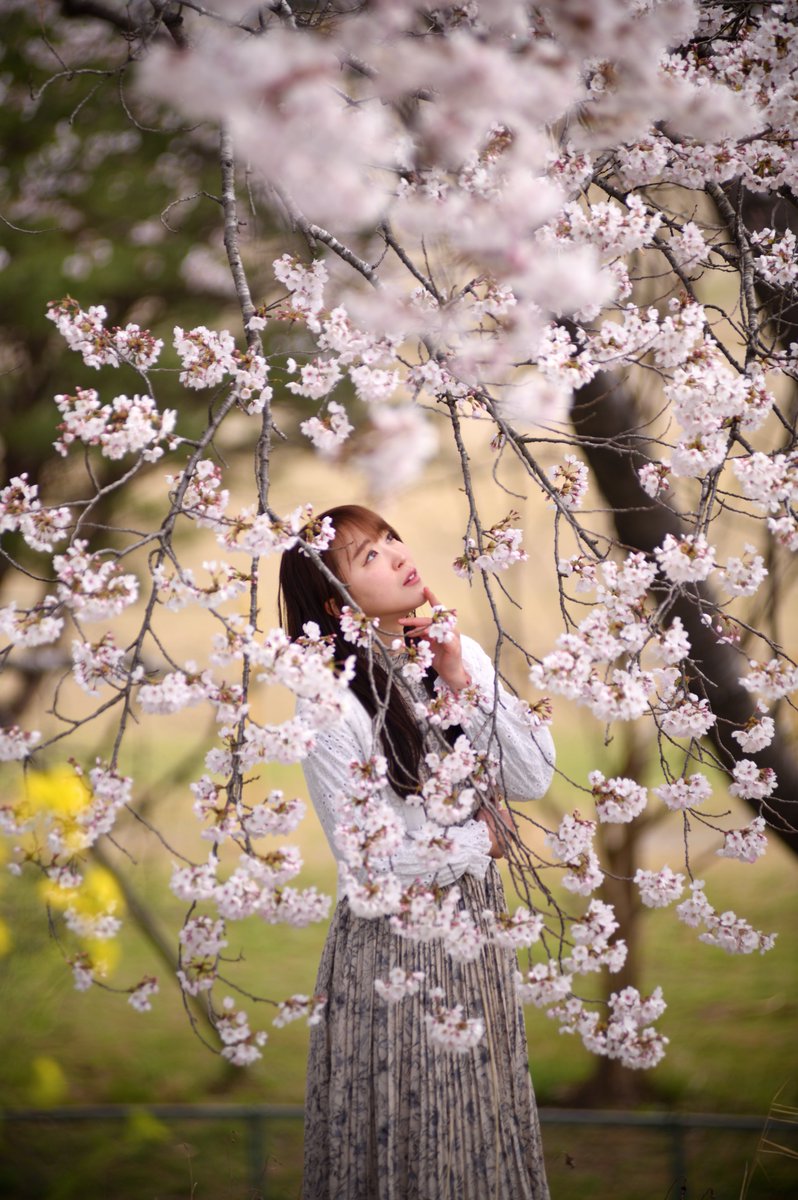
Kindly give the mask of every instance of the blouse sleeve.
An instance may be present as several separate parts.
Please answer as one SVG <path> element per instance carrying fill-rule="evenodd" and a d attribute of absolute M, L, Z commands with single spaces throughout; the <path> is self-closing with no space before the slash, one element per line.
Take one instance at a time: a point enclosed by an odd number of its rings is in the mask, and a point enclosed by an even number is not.
<path fill-rule="evenodd" d="M 546 725 L 532 730 L 522 713 L 519 700 L 510 694 L 497 679 L 492 662 L 483 649 L 470 638 L 462 637 L 463 660 L 472 681 L 486 697 L 486 703 L 469 719 L 463 723 L 464 731 L 476 749 L 489 751 L 500 760 L 500 782 L 505 798 L 510 801 L 522 801 L 540 798 L 547 791 L 554 773 L 555 749 L 551 735 Z M 495 693 L 497 697 L 494 723 L 493 704 Z"/>
<path fill-rule="evenodd" d="M 342 856 L 335 840 L 335 830 L 341 819 L 341 797 L 346 795 L 349 782 L 348 764 L 354 759 L 363 760 L 372 753 L 370 721 L 363 710 L 362 716 L 354 707 L 358 702 L 353 699 L 351 711 L 341 724 L 318 733 L 315 746 L 302 763 L 309 795 L 335 858 L 341 863 Z M 385 862 L 385 869 L 395 873 L 404 887 L 417 880 L 427 884 L 448 885 L 467 873 L 483 879 L 490 863 L 490 834 L 485 822 L 475 819 L 466 820 L 462 825 L 441 828 L 453 842 L 453 849 L 445 865 L 433 869 L 420 855 L 412 832 L 426 820 L 423 810 L 408 806 L 396 793 L 390 793 L 390 801 L 405 827 L 403 843 L 391 860 Z"/>

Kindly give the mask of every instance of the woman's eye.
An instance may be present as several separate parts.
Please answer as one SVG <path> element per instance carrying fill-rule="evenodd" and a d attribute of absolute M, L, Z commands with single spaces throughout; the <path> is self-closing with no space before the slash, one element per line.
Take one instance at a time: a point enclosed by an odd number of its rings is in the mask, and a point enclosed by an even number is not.
<path fill-rule="evenodd" d="M 367 563 L 371 561 L 372 557 L 376 557 L 376 551 L 370 549 L 365 556 L 365 562 Z"/>

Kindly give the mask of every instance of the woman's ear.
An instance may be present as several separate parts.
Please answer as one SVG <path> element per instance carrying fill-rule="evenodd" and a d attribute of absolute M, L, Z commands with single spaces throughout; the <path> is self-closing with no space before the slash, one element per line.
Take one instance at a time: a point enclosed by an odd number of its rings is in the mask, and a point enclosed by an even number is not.
<path fill-rule="evenodd" d="M 336 598 L 330 598 L 325 601 L 324 608 L 326 613 L 331 616 L 337 618 L 341 616 L 341 610 Z"/>

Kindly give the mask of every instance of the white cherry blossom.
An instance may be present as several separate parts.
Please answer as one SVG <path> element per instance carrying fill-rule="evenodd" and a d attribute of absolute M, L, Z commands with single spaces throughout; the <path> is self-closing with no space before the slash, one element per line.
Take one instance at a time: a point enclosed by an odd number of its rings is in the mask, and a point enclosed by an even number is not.
<path fill-rule="evenodd" d="M 387 980 L 375 979 L 374 984 L 375 991 L 381 998 L 389 1003 L 395 1003 L 409 996 L 418 994 L 421 985 L 425 977 L 424 973 L 419 971 L 409 972 L 400 967 L 395 967 L 390 970 Z"/>
<path fill-rule="evenodd" d="M 732 731 L 732 736 L 739 744 L 744 753 L 756 753 L 763 749 L 771 743 L 775 734 L 775 722 L 767 713 L 767 707 L 760 702 L 757 707 L 757 713 L 751 717 L 742 729 Z"/>
<path fill-rule="evenodd" d="M 607 780 L 600 771 L 594 771 L 589 774 L 589 779 L 596 802 L 596 812 L 601 822 L 629 823 L 645 809 L 647 802 L 647 789 L 630 779 L 619 777 Z"/>
<path fill-rule="evenodd" d="M 680 898 L 683 893 L 685 878 L 681 873 L 674 873 L 670 867 L 666 866 L 658 871 L 651 871 L 638 868 L 634 877 L 634 882 L 638 887 L 642 903 L 648 907 L 655 908 L 666 907 Z"/>
<path fill-rule="evenodd" d="M 485 1023 L 479 1018 L 469 1018 L 465 1016 L 462 1005 L 458 1004 L 450 1008 L 443 1005 L 443 993 L 439 988 L 430 993 L 434 1003 L 433 1011 L 424 1015 L 429 1039 L 432 1045 L 441 1049 L 461 1054 L 469 1053 L 483 1038 L 485 1031 Z"/>
<path fill-rule="evenodd" d="M 678 778 L 672 782 L 654 788 L 653 793 L 661 799 L 670 810 L 681 811 L 695 807 L 703 803 L 712 796 L 712 788 L 708 779 L 702 773 L 694 773 L 687 778 Z"/>
<path fill-rule="evenodd" d="M 767 846 L 764 817 L 756 817 L 746 828 L 727 831 L 724 835 L 724 846 L 715 853 L 722 857 L 733 858 L 746 863 L 753 863 L 765 853 Z"/>
<path fill-rule="evenodd" d="M 686 535 L 678 540 L 668 533 L 661 546 L 654 551 L 664 572 L 671 581 L 677 584 L 706 580 L 713 570 L 715 565 L 715 548 L 709 544 L 703 534 Z"/>
<path fill-rule="evenodd" d="M 734 765 L 732 773 L 734 782 L 729 787 L 730 794 L 746 799 L 754 800 L 765 799 L 773 793 L 777 784 L 775 772 L 770 768 L 759 768 L 753 760 L 743 759 Z"/>

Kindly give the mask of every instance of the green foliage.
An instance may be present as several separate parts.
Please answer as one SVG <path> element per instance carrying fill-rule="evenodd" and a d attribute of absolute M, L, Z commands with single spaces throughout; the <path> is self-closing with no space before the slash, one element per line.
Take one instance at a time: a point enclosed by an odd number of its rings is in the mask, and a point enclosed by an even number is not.
<path fill-rule="evenodd" d="M 73 392 L 78 386 L 99 388 L 104 396 L 142 389 L 134 372 L 95 371 L 67 348 L 46 316 L 47 302 L 70 294 L 84 304 L 105 304 L 110 325 L 133 321 L 152 328 L 169 346 L 173 324 L 212 323 L 220 302 L 217 289 L 184 267 L 191 250 L 205 246 L 219 230 L 218 171 L 214 130 L 201 128 L 188 136 L 135 93 L 131 77 L 131 48 L 121 34 L 96 21 L 69 21 L 53 5 L 11 7 L 0 15 L 0 41 L 6 48 L 1 65 L 6 92 L 0 111 L 0 136 L 5 152 L 0 185 L 0 263 L 0 361 L 0 406 L 7 476 L 27 471 L 37 481 L 52 454 L 56 413 L 51 399 L 56 392 Z M 181 391 L 168 373 L 158 384 L 163 406 L 179 405 Z M 166 368 L 177 364 L 167 351 L 164 358 Z"/>

